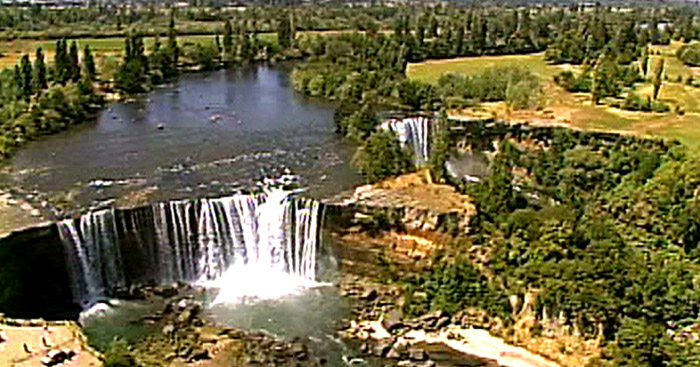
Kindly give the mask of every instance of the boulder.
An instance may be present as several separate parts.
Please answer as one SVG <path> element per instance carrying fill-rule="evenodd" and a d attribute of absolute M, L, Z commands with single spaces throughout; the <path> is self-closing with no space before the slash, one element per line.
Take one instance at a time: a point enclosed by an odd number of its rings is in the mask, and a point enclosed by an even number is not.
<path fill-rule="evenodd" d="M 373 350 L 373 354 L 378 357 L 385 357 L 391 349 L 392 347 L 392 343 L 390 342 L 384 342 L 380 341 L 375 344 Z"/>
<path fill-rule="evenodd" d="M 178 289 L 176 285 L 159 285 L 161 286 L 156 286 L 153 290 L 154 294 L 155 294 L 163 298 L 170 298 L 175 296 L 179 293 Z"/>
<path fill-rule="evenodd" d="M 402 346 L 397 343 L 390 348 L 390 349 L 386 355 L 386 358 L 393 359 L 398 359 L 402 358 L 403 353 L 403 349 Z"/>
<path fill-rule="evenodd" d="M 169 325 L 164 326 L 162 330 L 162 334 L 165 336 L 169 336 L 173 334 L 175 331 L 175 326 L 171 324 L 167 324 Z"/>
<path fill-rule="evenodd" d="M 61 350 L 56 349 L 50 350 L 47 354 L 47 356 L 41 359 L 42 364 L 46 366 L 52 366 L 60 364 L 67 360 L 69 360 L 77 354 L 74 351 L 66 349 Z"/>
<path fill-rule="evenodd" d="M 400 329 L 404 326 L 401 320 L 403 316 L 403 314 L 400 310 L 396 309 L 397 310 L 393 310 L 382 319 L 382 325 L 387 331 L 391 332 L 394 330 Z"/>
<path fill-rule="evenodd" d="M 195 349 L 191 354 L 190 361 L 199 361 L 203 360 L 210 359 L 209 352 L 205 349 Z"/>
<path fill-rule="evenodd" d="M 449 325 L 451 321 L 451 318 L 447 316 L 445 316 L 439 319 L 438 319 L 434 327 L 437 329 L 440 329 Z"/>
<path fill-rule="evenodd" d="M 360 297 L 360 299 L 367 301 L 371 301 L 375 300 L 378 296 L 378 294 L 376 290 L 374 289 L 367 289 Z"/>
<path fill-rule="evenodd" d="M 297 359 L 300 360 L 306 360 L 308 356 L 308 351 L 306 345 L 300 342 L 295 342 L 291 344 L 290 349 L 291 354 Z"/>
<path fill-rule="evenodd" d="M 408 353 L 410 360 L 417 361 L 424 361 L 428 359 L 427 353 L 423 349 L 415 347 L 411 347 L 413 348 L 409 348 Z"/>

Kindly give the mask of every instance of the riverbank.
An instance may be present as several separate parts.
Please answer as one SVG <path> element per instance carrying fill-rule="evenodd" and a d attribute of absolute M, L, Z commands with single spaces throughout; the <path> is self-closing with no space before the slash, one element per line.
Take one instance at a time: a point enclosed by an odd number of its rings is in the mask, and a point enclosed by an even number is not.
<path fill-rule="evenodd" d="M 41 212 L 24 199 L 13 197 L 10 193 L 0 190 L 0 239 L 13 232 L 20 231 L 28 228 L 45 225 L 49 223 L 43 216 Z"/>

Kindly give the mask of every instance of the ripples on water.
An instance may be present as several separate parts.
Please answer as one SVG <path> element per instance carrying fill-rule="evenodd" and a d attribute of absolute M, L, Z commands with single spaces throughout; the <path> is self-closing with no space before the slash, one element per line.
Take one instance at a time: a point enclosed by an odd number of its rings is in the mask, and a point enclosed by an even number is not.
<path fill-rule="evenodd" d="M 27 191 L 37 191 L 53 195 L 70 192 L 70 199 L 85 207 L 116 198 L 144 195 L 151 201 L 226 194 L 249 187 L 262 177 L 279 175 L 289 170 L 301 176 L 301 184 L 309 188 L 309 194 L 316 197 L 331 195 L 354 186 L 360 181 L 349 163 L 354 149 L 334 134 L 332 105 L 310 101 L 291 90 L 286 66 L 278 67 L 257 66 L 213 73 L 183 76 L 178 83 L 158 89 L 131 102 L 110 104 L 100 115 L 96 124 L 87 124 L 70 131 L 45 138 L 19 151 L 10 163 L 12 184 L 20 185 Z"/>

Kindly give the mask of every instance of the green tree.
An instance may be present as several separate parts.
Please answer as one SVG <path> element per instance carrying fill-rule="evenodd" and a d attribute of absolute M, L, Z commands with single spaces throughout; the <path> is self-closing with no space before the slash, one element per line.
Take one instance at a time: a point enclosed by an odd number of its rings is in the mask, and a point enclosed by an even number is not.
<path fill-rule="evenodd" d="M 406 172 L 411 169 L 412 165 L 408 154 L 402 149 L 396 136 L 392 131 L 380 130 L 371 135 L 357 152 L 353 159 L 353 163 L 368 182 L 376 182 L 383 179 L 396 176 Z"/>
<path fill-rule="evenodd" d="M 53 70 L 54 70 L 53 76 L 55 82 L 64 85 L 69 81 L 72 75 L 71 72 L 71 60 L 68 54 L 67 45 L 65 39 L 61 39 L 56 42 L 56 53 L 55 53 Z"/>
<path fill-rule="evenodd" d="M 653 82 L 653 100 L 657 100 L 660 93 L 661 88 L 663 80 L 663 76 L 665 65 L 665 58 L 661 58 L 657 64 L 654 71 Z"/>
<path fill-rule="evenodd" d="M 230 58 L 233 53 L 233 39 L 232 35 L 233 33 L 231 24 L 229 20 L 227 20 L 224 25 L 223 38 L 223 47 L 224 59 L 226 62 Z"/>
<path fill-rule="evenodd" d="M 178 46 L 177 39 L 177 32 L 175 24 L 175 14 L 173 9 L 170 20 L 168 33 L 167 50 L 168 55 L 169 63 L 165 77 L 169 77 L 177 74 L 178 70 L 177 67 L 178 67 L 180 51 Z"/>
<path fill-rule="evenodd" d="M 86 45 L 84 49 L 83 56 L 83 65 L 85 77 L 89 82 L 95 80 L 96 75 L 96 71 L 95 62 L 90 49 L 89 45 Z"/>
<path fill-rule="evenodd" d="M 31 64 L 29 58 L 26 54 L 22 56 L 20 63 L 20 67 L 21 81 L 20 87 L 23 95 L 26 100 L 34 93 L 33 86 L 34 88 L 33 79 L 33 72 Z"/>
<path fill-rule="evenodd" d="M 277 31 L 278 41 L 279 45 L 283 48 L 287 48 L 290 47 L 294 38 L 294 32 L 292 22 L 292 16 L 291 12 L 288 14 L 283 14 L 278 21 Z"/>
<path fill-rule="evenodd" d="M 70 80 L 76 82 L 80 80 L 81 73 L 79 59 L 79 55 L 78 48 L 76 42 L 72 42 L 70 47 L 69 56 L 70 61 L 69 65 L 70 75 Z"/>
<path fill-rule="evenodd" d="M 35 74 L 33 79 L 34 83 L 34 91 L 40 91 L 45 89 L 48 87 L 47 80 L 47 73 L 46 68 L 43 51 L 41 47 L 37 48 L 34 63 L 34 72 Z"/>

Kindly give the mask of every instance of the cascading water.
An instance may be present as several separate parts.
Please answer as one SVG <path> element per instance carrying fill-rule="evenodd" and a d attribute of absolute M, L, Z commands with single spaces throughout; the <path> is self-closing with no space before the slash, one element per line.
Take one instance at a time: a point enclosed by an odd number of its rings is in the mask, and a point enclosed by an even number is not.
<path fill-rule="evenodd" d="M 96 299 L 105 295 L 112 288 L 122 286 L 124 282 L 124 276 L 120 267 L 120 254 L 115 242 L 114 212 L 110 210 L 104 210 L 81 216 L 78 222 L 79 227 L 76 226 L 76 221 L 69 219 L 59 223 L 59 232 L 66 251 L 73 292 L 74 299 L 84 305 L 91 303 Z"/>
<path fill-rule="evenodd" d="M 260 194 L 239 194 L 228 197 L 195 201 L 175 201 L 157 204 L 140 211 L 105 210 L 84 215 L 77 220 L 65 220 L 58 223 L 60 234 L 65 247 L 74 296 L 84 307 L 113 294 L 115 289 L 146 280 L 167 283 L 178 281 L 194 282 L 221 289 L 215 303 L 237 302 L 251 298 L 274 298 L 316 284 L 316 260 L 321 217 L 321 205 L 317 201 L 293 197 L 293 192 L 275 188 Z"/>
<path fill-rule="evenodd" d="M 392 131 L 397 134 L 400 143 L 403 148 L 408 148 L 412 150 L 414 162 L 417 166 L 422 166 L 426 164 L 429 158 L 429 139 L 430 119 L 423 117 L 416 117 L 414 118 L 396 119 L 388 120 L 381 124 L 379 128 Z"/>

